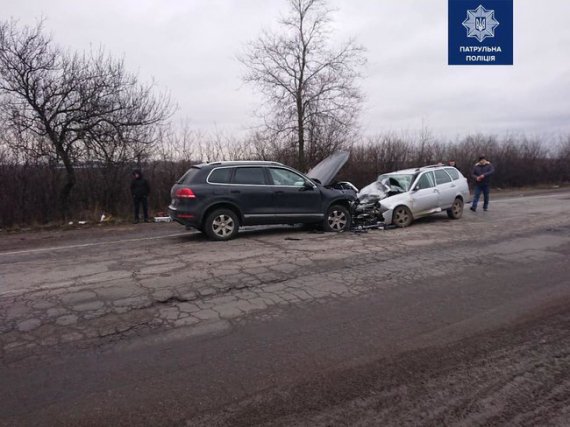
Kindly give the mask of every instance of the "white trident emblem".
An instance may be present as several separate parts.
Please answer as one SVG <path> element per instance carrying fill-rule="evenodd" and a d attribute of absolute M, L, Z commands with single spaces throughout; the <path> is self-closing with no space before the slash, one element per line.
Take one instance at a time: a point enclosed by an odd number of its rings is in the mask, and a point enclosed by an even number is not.
<path fill-rule="evenodd" d="M 486 28 L 486 19 L 484 18 L 476 18 L 475 23 L 476 30 L 480 31 L 484 31 Z"/>

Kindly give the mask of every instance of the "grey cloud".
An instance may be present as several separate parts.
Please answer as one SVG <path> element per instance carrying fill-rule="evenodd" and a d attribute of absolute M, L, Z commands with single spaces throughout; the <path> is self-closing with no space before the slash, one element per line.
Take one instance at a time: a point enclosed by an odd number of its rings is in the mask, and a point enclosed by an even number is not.
<path fill-rule="evenodd" d="M 370 133 L 386 130 L 419 128 L 424 120 L 436 134 L 454 135 L 475 130 L 494 132 L 518 131 L 539 132 L 570 132 L 570 62 L 567 52 L 570 44 L 570 29 L 566 22 L 570 13 L 570 1 L 552 0 L 548 2 L 515 1 L 515 65 L 511 67 L 447 67 L 447 2 L 436 0 L 333 0 L 336 40 L 352 36 L 367 48 L 368 62 L 362 84 L 367 100 L 362 113 L 363 130 Z M 245 43 L 258 35 L 262 29 L 273 26 L 286 5 L 286 1 L 246 0 L 213 0 L 171 1 L 149 0 L 111 1 L 34 0 L 16 2 L 0 0 L 4 18 L 12 16 L 24 23 L 32 23 L 41 16 L 46 17 L 46 26 L 59 44 L 75 50 L 103 46 L 114 55 L 124 55 L 128 66 L 146 79 L 154 78 L 161 88 L 168 88 L 179 105 L 178 117 L 190 119 L 192 125 L 204 129 L 215 125 L 230 132 L 240 132 L 256 123 L 251 113 L 260 100 L 250 86 L 242 86 L 240 77 L 243 70 L 235 58 Z"/>

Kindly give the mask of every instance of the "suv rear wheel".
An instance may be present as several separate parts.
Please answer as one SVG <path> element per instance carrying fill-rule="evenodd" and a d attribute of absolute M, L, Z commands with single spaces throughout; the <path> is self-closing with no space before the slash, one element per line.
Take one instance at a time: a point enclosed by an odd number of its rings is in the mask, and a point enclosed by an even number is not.
<path fill-rule="evenodd" d="M 217 209 L 208 215 L 203 227 L 204 232 L 213 240 L 222 241 L 229 240 L 237 235 L 239 227 L 239 221 L 236 214 L 232 211 L 228 209 Z"/>
<path fill-rule="evenodd" d="M 351 217 L 349 212 L 347 208 L 341 205 L 333 205 L 328 209 L 324 223 L 324 227 L 325 231 L 332 232 L 339 232 L 346 231 L 350 228 L 351 224 Z"/>
<path fill-rule="evenodd" d="M 457 198 L 456 198 L 451 208 L 447 210 L 447 214 L 450 219 L 457 219 L 461 218 L 463 211 L 464 204 L 462 200 L 463 199 Z"/>

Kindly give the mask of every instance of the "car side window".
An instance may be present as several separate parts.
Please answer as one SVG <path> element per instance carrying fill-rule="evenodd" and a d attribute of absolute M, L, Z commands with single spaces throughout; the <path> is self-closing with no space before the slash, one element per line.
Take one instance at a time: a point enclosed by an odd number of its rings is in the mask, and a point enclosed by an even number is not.
<path fill-rule="evenodd" d="M 301 176 L 293 172 L 286 169 L 278 168 L 269 168 L 270 174 L 274 185 L 289 186 L 295 186 L 300 187 L 304 185 L 305 179 Z"/>
<path fill-rule="evenodd" d="M 208 182 L 213 183 L 226 184 L 230 182 L 232 168 L 226 168 L 228 167 L 224 168 L 218 168 L 213 170 L 210 174 L 208 178 Z"/>
<path fill-rule="evenodd" d="M 458 180 L 459 178 L 459 174 L 457 170 L 453 168 L 446 168 L 445 171 L 451 176 L 453 180 Z"/>
<path fill-rule="evenodd" d="M 266 185 L 265 178 L 265 174 L 263 168 L 259 167 L 237 167 L 235 173 L 232 184 L 253 185 Z"/>
<path fill-rule="evenodd" d="M 451 178 L 444 170 L 441 169 L 434 171 L 437 185 L 439 185 L 450 182 L 453 180 Z"/>
<path fill-rule="evenodd" d="M 435 185 L 434 177 L 432 172 L 425 172 L 420 178 L 417 185 L 418 189 L 425 189 L 434 187 Z"/>

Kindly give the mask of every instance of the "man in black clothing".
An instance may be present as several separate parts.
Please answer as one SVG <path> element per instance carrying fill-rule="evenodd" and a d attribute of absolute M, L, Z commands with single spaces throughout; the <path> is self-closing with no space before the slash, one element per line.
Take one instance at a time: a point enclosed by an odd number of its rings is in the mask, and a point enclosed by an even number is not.
<path fill-rule="evenodd" d="M 149 222 L 148 211 L 148 203 L 147 199 L 150 192 L 150 187 L 147 180 L 142 176 L 142 172 L 139 170 L 134 170 L 132 174 L 133 178 L 130 189 L 134 204 L 134 223 L 139 223 L 139 215 L 140 207 L 142 204 L 144 218 L 144 222 Z"/>
<path fill-rule="evenodd" d="M 489 204 L 490 181 L 490 177 L 495 171 L 493 166 L 483 155 L 479 157 L 479 161 L 475 165 L 472 172 L 472 177 L 475 181 L 474 197 L 470 209 L 471 211 L 476 212 L 477 206 L 481 193 L 483 193 L 484 199 L 483 210 L 487 212 Z"/>

